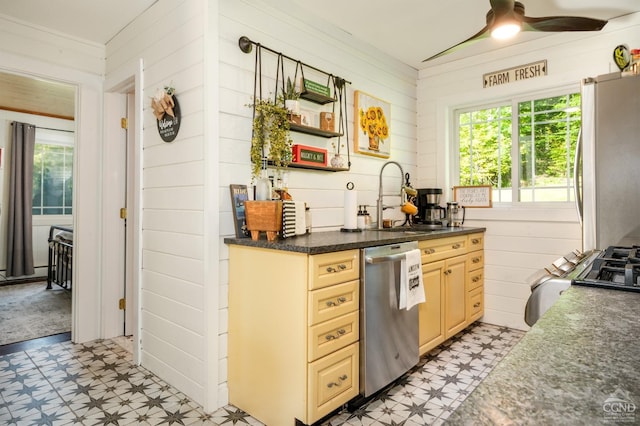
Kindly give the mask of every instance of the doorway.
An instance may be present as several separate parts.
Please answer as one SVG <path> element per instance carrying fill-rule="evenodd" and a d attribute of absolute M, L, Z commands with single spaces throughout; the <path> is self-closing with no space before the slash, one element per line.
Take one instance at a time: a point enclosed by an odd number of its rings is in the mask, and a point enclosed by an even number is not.
<path fill-rule="evenodd" d="M 11 321 L 2 321 L 2 327 L 11 327 L 10 331 L 5 333 L 0 326 L 0 333 L 11 338 L 2 340 L 3 344 L 22 342 L 52 335 L 66 334 L 66 340 L 71 337 L 73 303 L 71 278 L 73 274 L 70 267 L 68 289 L 54 285 L 52 289 L 47 290 L 49 239 L 50 231 L 54 225 L 73 227 L 74 219 L 73 190 L 75 183 L 73 160 L 77 142 L 75 134 L 76 122 L 75 117 L 77 90 L 75 85 L 0 70 L 0 90 L 3 94 L 0 104 L 0 186 L 3 191 L 0 201 L 2 206 L 8 206 L 8 192 L 10 177 L 11 125 L 14 121 L 32 124 L 36 127 L 36 147 L 34 157 L 34 193 L 32 215 L 33 254 L 35 273 L 27 276 L 6 277 L 7 212 L 0 210 L 0 275 L 3 294 L 8 296 L 2 298 L 2 312 L 10 318 L 19 317 L 24 319 L 18 326 L 12 325 Z M 23 310 L 31 304 L 44 307 Z"/>

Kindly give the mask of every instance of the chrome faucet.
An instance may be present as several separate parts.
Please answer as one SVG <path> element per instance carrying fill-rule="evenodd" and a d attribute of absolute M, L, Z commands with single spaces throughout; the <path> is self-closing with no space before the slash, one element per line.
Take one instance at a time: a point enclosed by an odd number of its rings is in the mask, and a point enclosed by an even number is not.
<path fill-rule="evenodd" d="M 403 199 L 404 188 L 403 184 L 404 172 L 401 165 L 395 161 L 387 161 L 382 167 L 380 171 L 379 178 L 379 189 L 377 203 L 377 225 L 378 229 L 383 229 L 383 196 L 384 198 L 383 189 L 382 175 L 385 167 L 390 164 L 395 164 L 399 169 L 401 173 L 400 182 L 400 191 L 398 195 L 401 197 L 401 203 L 403 202 L 402 197 Z"/>

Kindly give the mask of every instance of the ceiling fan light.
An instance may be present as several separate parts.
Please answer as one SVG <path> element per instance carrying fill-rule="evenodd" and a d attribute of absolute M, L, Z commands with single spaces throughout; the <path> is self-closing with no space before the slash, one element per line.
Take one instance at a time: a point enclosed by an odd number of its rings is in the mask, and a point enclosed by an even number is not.
<path fill-rule="evenodd" d="M 491 36 L 496 39 L 500 39 L 501 40 L 510 38 L 516 35 L 521 29 L 521 25 L 518 23 L 510 22 L 506 22 L 502 24 L 495 27 L 491 32 Z"/>

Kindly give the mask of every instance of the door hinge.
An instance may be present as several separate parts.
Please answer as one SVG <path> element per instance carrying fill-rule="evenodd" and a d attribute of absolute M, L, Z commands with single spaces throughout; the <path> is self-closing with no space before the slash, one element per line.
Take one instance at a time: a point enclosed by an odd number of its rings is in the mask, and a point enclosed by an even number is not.
<path fill-rule="evenodd" d="M 120 211 L 120 218 L 122 219 L 126 219 L 127 217 L 127 209 L 125 208 L 121 208 Z"/>
<path fill-rule="evenodd" d="M 122 118 L 121 119 L 121 128 L 126 130 L 127 128 L 128 130 L 128 119 L 124 117 Z"/>
<path fill-rule="evenodd" d="M 126 308 L 126 300 L 125 298 L 121 298 L 120 300 L 119 298 L 119 309 L 121 310 L 125 310 Z"/>

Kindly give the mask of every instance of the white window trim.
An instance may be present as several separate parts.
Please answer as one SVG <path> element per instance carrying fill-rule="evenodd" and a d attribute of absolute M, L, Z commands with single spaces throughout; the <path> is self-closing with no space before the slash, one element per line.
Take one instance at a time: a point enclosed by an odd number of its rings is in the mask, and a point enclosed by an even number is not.
<path fill-rule="evenodd" d="M 578 83 L 539 91 L 519 93 L 509 97 L 498 98 L 491 101 L 481 100 L 458 105 L 450 105 L 449 111 L 451 135 L 449 155 L 451 167 L 449 171 L 449 179 L 452 187 L 460 184 L 459 177 L 459 142 L 458 138 L 459 130 L 458 113 L 462 113 L 485 108 L 491 108 L 510 103 L 513 111 L 513 107 L 524 101 L 530 101 L 536 99 L 567 95 L 573 93 L 580 93 L 580 84 Z M 571 201 L 561 202 L 524 202 L 518 201 L 504 202 L 492 201 L 492 207 L 515 208 L 523 207 L 543 210 L 557 208 L 574 208 L 576 203 Z M 512 200 L 518 200 L 518 186 L 514 187 L 513 182 L 519 182 L 520 159 L 518 153 L 518 143 L 512 143 Z M 518 133 L 517 120 L 512 120 L 512 135 Z"/>

